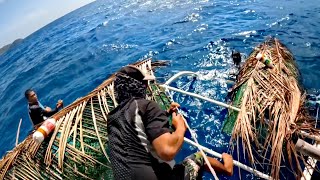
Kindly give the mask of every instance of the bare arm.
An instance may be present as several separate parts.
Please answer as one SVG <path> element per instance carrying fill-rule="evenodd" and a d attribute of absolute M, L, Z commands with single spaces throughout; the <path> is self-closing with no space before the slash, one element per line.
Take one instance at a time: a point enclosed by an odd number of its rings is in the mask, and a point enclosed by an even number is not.
<path fill-rule="evenodd" d="M 166 161 L 171 161 L 169 160 L 175 159 L 174 158 L 181 148 L 183 144 L 185 131 L 186 131 L 186 127 L 183 120 L 181 115 L 180 114 L 178 115 L 174 112 L 173 111 L 172 118 L 172 123 L 175 128 L 176 128 L 175 132 L 171 133 L 165 133 L 153 140 L 152 144 L 157 153 L 160 158 Z"/>
<path fill-rule="evenodd" d="M 59 109 L 55 108 L 54 110 L 45 110 L 47 109 L 43 110 L 42 109 L 42 114 L 47 117 L 50 117 L 57 112 L 58 112 Z"/>
<path fill-rule="evenodd" d="M 47 117 L 50 117 L 59 111 L 59 109 L 63 107 L 63 101 L 61 100 L 60 99 L 56 105 L 56 108 L 53 110 L 52 111 L 49 107 L 48 110 L 46 107 L 46 109 L 42 111 L 43 115 Z"/>
<path fill-rule="evenodd" d="M 224 163 L 223 164 L 219 161 L 214 158 L 210 157 L 207 157 L 212 167 L 215 171 L 219 173 L 223 173 L 229 176 L 232 176 L 233 174 L 233 159 L 231 155 L 224 153 L 223 152 L 222 157 Z M 207 164 L 205 164 L 205 169 L 209 172 L 210 172 L 209 168 Z"/>

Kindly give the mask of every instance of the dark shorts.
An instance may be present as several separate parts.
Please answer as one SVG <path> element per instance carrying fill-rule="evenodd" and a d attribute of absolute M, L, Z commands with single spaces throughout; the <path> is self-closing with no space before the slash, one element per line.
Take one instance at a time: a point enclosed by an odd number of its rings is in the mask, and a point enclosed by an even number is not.
<path fill-rule="evenodd" d="M 132 176 L 128 179 L 137 180 L 195 180 L 202 179 L 202 174 L 203 170 L 204 160 L 201 154 L 199 153 L 195 153 L 185 158 L 182 163 L 178 164 L 175 165 L 173 169 L 171 169 L 169 165 L 165 163 L 159 164 L 153 171 L 152 167 L 146 166 L 136 165 L 132 165 L 131 168 L 133 169 Z"/>
<path fill-rule="evenodd" d="M 171 178 L 173 180 L 195 180 L 202 179 L 202 175 L 204 162 L 204 159 L 200 153 L 199 152 L 194 154 L 193 154 L 185 158 L 181 164 L 178 164 L 174 167 Z"/>

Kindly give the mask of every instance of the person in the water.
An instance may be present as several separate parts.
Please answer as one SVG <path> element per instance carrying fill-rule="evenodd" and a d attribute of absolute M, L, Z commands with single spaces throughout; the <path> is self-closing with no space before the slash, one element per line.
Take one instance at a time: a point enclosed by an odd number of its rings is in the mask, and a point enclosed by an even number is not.
<path fill-rule="evenodd" d="M 153 80 L 154 76 L 146 75 L 137 68 L 133 66 L 126 66 L 116 73 L 114 82 L 115 94 L 115 98 L 119 105 L 108 114 L 108 124 L 107 128 L 109 140 L 108 143 L 109 156 L 114 176 L 116 180 L 130 179 L 139 180 L 145 180 L 198 179 L 202 177 L 201 172 L 207 168 L 203 158 L 199 152 L 189 156 L 180 164 L 176 164 L 173 160 L 182 147 L 186 130 L 186 126 L 182 116 L 176 112 L 179 104 L 173 102 L 167 111 L 162 110 L 156 102 L 150 100 L 146 100 L 146 92 L 148 85 L 148 80 Z M 213 158 L 207 157 L 211 165 L 217 172 L 229 175 L 233 174 L 233 157 L 225 153 L 222 156 L 224 164 Z M 169 123 L 169 116 L 172 116 L 172 124 L 175 130 L 171 131 Z"/>
<path fill-rule="evenodd" d="M 53 111 L 50 107 L 46 107 L 44 106 L 40 103 L 34 90 L 30 89 L 29 89 L 25 91 L 25 97 L 28 101 L 28 106 L 29 116 L 34 127 L 36 127 L 41 123 L 47 118 L 51 116 L 60 110 L 63 106 L 63 101 L 61 100 L 58 101 L 54 110 Z"/>
<path fill-rule="evenodd" d="M 240 68 L 241 59 L 241 55 L 240 52 L 236 51 L 232 51 L 232 59 L 234 63 L 236 66 L 236 67 Z"/>

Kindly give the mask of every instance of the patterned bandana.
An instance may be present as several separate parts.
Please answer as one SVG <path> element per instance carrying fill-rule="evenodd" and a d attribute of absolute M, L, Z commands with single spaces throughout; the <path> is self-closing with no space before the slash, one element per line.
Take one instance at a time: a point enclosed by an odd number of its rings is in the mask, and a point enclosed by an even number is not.
<path fill-rule="evenodd" d="M 146 88 L 147 86 L 141 82 L 124 74 L 120 73 L 117 73 L 116 76 L 114 83 L 115 91 L 115 95 L 116 101 L 120 104 L 125 101 L 130 99 L 134 97 L 142 98 L 146 98 Z"/>

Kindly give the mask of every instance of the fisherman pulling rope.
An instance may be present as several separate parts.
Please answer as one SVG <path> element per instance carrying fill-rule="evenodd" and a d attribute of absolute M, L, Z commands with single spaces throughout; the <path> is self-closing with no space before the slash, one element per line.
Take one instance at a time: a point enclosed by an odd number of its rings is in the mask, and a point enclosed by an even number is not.
<path fill-rule="evenodd" d="M 176 164 L 173 160 L 176 155 L 182 147 L 186 130 L 186 125 L 181 115 L 176 113 L 179 104 L 173 102 L 168 111 L 163 111 L 155 101 L 145 100 L 148 80 L 153 80 L 154 78 L 143 73 L 137 68 L 133 66 L 126 66 L 117 73 L 114 82 L 116 95 L 116 99 L 119 104 L 108 116 L 108 128 L 110 156 L 111 163 L 115 179 L 187 179 L 198 179 L 202 177 L 201 173 L 203 169 L 209 169 L 200 152 L 188 156 L 181 164 Z M 213 158 L 208 157 L 208 161 L 215 171 L 229 175 L 233 175 L 233 157 L 225 153 L 222 156 L 224 164 Z M 172 124 L 176 131 L 171 133 L 168 116 L 172 116 Z"/>

